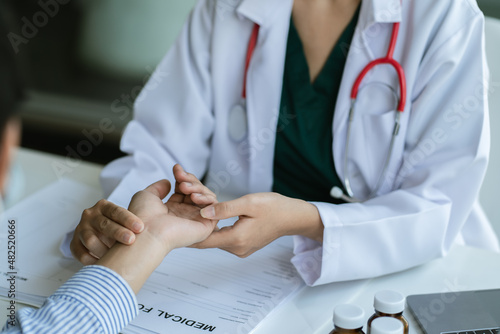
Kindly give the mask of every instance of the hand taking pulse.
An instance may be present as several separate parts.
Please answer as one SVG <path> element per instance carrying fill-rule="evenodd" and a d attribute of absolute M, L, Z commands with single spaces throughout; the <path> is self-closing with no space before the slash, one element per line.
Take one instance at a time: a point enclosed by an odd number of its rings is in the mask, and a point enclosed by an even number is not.
<path fill-rule="evenodd" d="M 278 238 L 287 235 L 301 235 L 322 243 L 324 227 L 317 209 L 313 204 L 305 201 L 288 197 L 275 193 L 256 193 L 247 195 L 231 201 L 211 205 L 202 209 L 201 214 L 204 218 L 212 220 L 220 220 L 233 217 L 240 217 L 233 225 L 214 230 L 208 238 L 192 247 L 198 248 L 220 248 L 241 257 L 246 257 Z"/>
<path fill-rule="evenodd" d="M 141 233 L 145 227 L 143 221 L 134 213 L 106 200 L 100 200 L 97 204 L 83 212 L 80 222 L 75 230 L 74 236 L 70 246 L 74 257 L 85 265 L 92 264 L 107 253 L 110 248 L 117 242 L 130 246 L 136 239 L 135 233 Z M 206 224 L 210 221 L 202 218 L 200 214 L 200 208 L 217 203 L 216 196 L 193 175 L 185 172 L 180 165 L 175 165 L 173 170 L 176 181 L 175 192 L 167 202 L 168 213 L 175 216 L 198 221 Z M 209 222 L 215 227 L 217 222 Z"/>

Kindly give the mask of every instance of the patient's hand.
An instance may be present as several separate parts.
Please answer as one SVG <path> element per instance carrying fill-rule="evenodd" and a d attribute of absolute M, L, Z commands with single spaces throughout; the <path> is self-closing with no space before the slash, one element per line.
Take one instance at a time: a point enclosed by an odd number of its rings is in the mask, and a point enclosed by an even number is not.
<path fill-rule="evenodd" d="M 142 219 L 145 224 L 144 231 L 138 235 L 133 245 L 115 244 L 97 263 L 113 270 L 126 280 L 135 293 L 139 291 L 149 276 L 171 250 L 175 248 L 188 246 L 206 239 L 213 232 L 214 224 L 211 220 L 195 221 L 173 215 L 166 204 L 162 201 L 170 191 L 170 182 L 166 180 L 161 180 L 134 195 L 129 206 L 129 210 Z M 193 204 L 182 204 L 191 207 Z"/>
<path fill-rule="evenodd" d="M 97 204 L 83 212 L 80 223 L 75 230 L 74 236 L 70 246 L 73 256 L 85 265 L 92 264 L 107 253 L 109 249 L 117 242 L 128 245 L 133 244 L 136 238 L 135 233 L 141 233 L 144 228 L 144 221 L 132 212 L 106 200 L 100 200 Z M 166 204 L 170 215 L 210 224 L 216 227 L 216 222 L 207 220 L 201 217 L 199 209 L 218 202 L 215 194 L 206 187 L 193 175 L 185 172 L 180 165 L 175 165 L 173 170 L 176 181 L 175 192 Z"/>
<path fill-rule="evenodd" d="M 143 220 L 145 224 L 144 231 L 136 238 L 140 238 L 145 234 L 149 234 L 150 237 L 160 241 L 168 252 L 169 251 L 176 248 L 189 246 L 204 240 L 211 234 L 217 222 L 207 219 L 201 217 L 199 208 L 190 203 L 183 203 L 170 199 L 164 204 L 161 200 L 170 192 L 170 182 L 166 180 L 162 180 L 157 182 L 146 189 L 135 194 L 132 199 L 128 209 Z M 176 207 L 181 214 L 172 211 L 170 207 Z M 197 214 L 193 213 L 197 210 Z"/>

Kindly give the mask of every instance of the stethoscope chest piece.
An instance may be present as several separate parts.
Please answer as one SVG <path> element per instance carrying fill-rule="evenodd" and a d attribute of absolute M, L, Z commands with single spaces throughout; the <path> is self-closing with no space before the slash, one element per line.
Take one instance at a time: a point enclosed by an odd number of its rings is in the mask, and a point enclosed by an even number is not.
<path fill-rule="evenodd" d="M 246 107 L 242 104 L 237 104 L 233 106 L 229 113 L 228 120 L 228 132 L 229 136 L 232 140 L 236 142 L 240 142 L 246 138 L 248 131 L 248 125 Z"/>
<path fill-rule="evenodd" d="M 245 62 L 243 85 L 242 91 L 241 102 L 232 107 L 233 108 L 229 111 L 228 122 L 228 134 L 231 139 L 236 142 L 241 142 L 248 136 L 248 125 L 246 105 L 247 93 L 247 77 L 250 64 L 253 53 L 256 47 L 260 26 L 255 23 L 252 32 L 249 42 Z"/>

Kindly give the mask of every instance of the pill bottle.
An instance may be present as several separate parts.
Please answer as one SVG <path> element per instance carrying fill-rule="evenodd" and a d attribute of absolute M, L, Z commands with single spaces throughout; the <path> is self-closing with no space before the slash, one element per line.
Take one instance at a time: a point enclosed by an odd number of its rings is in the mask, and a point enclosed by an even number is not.
<path fill-rule="evenodd" d="M 355 305 L 347 304 L 343 304 L 337 306 L 334 311 L 333 320 L 334 328 L 329 334 L 364 334 L 362 329 L 364 322 L 364 311 L 359 307 Z"/>
<path fill-rule="evenodd" d="M 403 323 L 399 320 L 395 318 L 391 317 L 380 317 L 373 320 L 371 324 L 371 334 L 404 334 L 404 327 Z"/>
<path fill-rule="evenodd" d="M 409 334 L 409 326 L 407 320 L 403 317 L 403 313 L 405 305 L 405 297 L 399 293 L 395 291 L 388 290 L 378 291 L 375 295 L 374 302 L 375 313 L 369 318 L 367 326 L 367 333 L 371 334 L 371 325 L 374 320 L 381 317 L 390 317 L 394 318 L 398 320 L 403 324 L 404 330 L 404 334 Z"/>

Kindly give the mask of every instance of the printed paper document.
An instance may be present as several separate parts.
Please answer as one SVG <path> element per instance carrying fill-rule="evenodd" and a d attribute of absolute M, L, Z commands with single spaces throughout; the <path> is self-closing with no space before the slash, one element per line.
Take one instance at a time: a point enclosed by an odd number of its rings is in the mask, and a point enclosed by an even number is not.
<path fill-rule="evenodd" d="M 291 264 L 292 248 L 291 238 L 282 238 L 243 260 L 219 249 L 203 250 L 185 248 L 175 250 L 169 254 L 143 287 L 138 296 L 139 316 L 122 332 L 127 333 L 172 333 L 181 334 L 200 333 L 241 334 L 250 333 L 267 316 L 285 300 L 305 286 Z M 17 298 L 22 302 L 40 306 L 45 299 L 82 266 L 76 261 L 63 258 L 58 248 L 63 235 L 79 221 L 83 209 L 92 206 L 101 196 L 99 191 L 71 180 L 61 180 L 33 195 L 5 213 L 0 234 L 1 248 L 7 241 L 5 226 L 6 220 L 16 220 L 17 227 L 16 268 L 11 271 L 2 260 L 0 268 L 2 276 L 15 270 Z M 9 287 L 7 280 L 0 280 L 0 294 L 5 297 Z"/>

